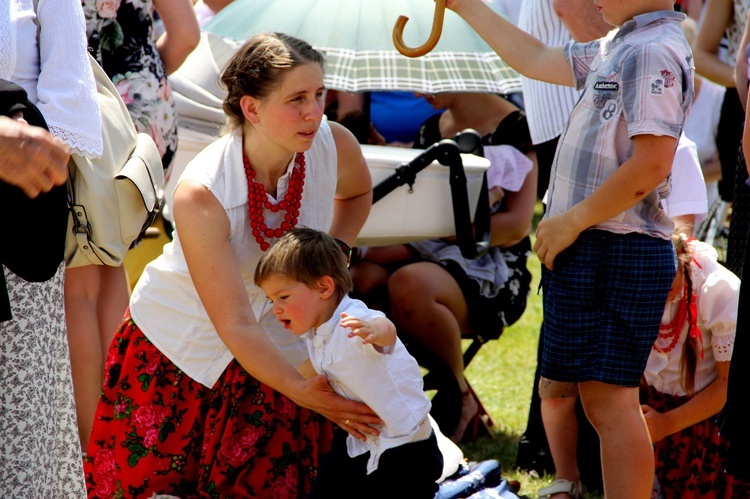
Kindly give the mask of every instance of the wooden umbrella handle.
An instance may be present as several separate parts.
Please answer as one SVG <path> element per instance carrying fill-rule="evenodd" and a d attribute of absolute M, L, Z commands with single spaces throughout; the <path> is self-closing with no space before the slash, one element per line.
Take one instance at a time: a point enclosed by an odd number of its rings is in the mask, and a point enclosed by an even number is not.
<path fill-rule="evenodd" d="M 399 52 L 408 57 L 420 57 L 431 51 L 437 44 L 441 35 L 446 4 L 446 0 L 435 0 L 435 10 L 432 28 L 429 38 L 423 45 L 414 48 L 408 47 L 404 44 L 403 37 L 403 32 L 406 24 L 409 18 L 402 15 L 398 17 L 393 29 L 393 43 Z"/>

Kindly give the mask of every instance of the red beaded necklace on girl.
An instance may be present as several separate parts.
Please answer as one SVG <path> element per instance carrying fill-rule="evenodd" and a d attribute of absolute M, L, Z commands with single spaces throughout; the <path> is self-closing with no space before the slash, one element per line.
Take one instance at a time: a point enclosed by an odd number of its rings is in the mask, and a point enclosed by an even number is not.
<path fill-rule="evenodd" d="M 270 203 L 264 184 L 256 180 L 257 174 L 243 151 L 243 162 L 248 184 L 248 208 L 251 230 L 262 251 L 266 251 L 270 247 L 270 243 L 265 239 L 280 238 L 288 230 L 296 226 L 298 220 L 304 186 L 305 172 L 305 162 L 304 153 L 297 153 L 294 160 L 295 164 L 292 171 L 287 191 L 283 199 L 276 204 Z M 285 211 L 284 218 L 278 228 L 271 228 L 266 225 L 263 213 L 265 208 L 272 212 Z"/>
<path fill-rule="evenodd" d="M 661 353 L 667 353 L 674 349 L 681 335 L 682 327 L 685 322 L 687 316 L 688 306 L 690 309 L 690 322 L 688 332 L 690 338 L 698 338 L 702 345 L 702 334 L 697 324 L 697 308 L 695 300 L 695 296 L 691 295 L 688 301 L 688 284 L 686 280 L 683 297 L 680 302 L 679 307 L 674 317 L 670 323 L 661 325 L 657 340 L 669 340 L 668 346 L 661 348 L 654 342 L 653 349 Z M 701 358 L 703 358 L 703 353 L 701 348 Z"/>

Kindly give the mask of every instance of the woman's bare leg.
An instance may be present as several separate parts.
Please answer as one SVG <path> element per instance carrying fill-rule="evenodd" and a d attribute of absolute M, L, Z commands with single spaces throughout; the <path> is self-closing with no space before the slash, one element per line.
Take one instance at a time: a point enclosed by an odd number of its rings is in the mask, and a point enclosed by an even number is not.
<path fill-rule="evenodd" d="M 129 304 L 130 291 L 126 273 L 124 267 L 100 266 L 101 283 L 100 294 L 97 305 L 97 310 L 103 361 L 105 362 L 111 341 L 122 322 L 124 314 Z"/>
<path fill-rule="evenodd" d="M 107 349 L 127 306 L 129 292 L 127 286 L 127 279 L 123 268 L 92 265 L 67 269 L 64 292 L 66 317 L 75 398 L 80 440 L 84 453 L 86 449 L 103 381 L 103 368 Z"/>

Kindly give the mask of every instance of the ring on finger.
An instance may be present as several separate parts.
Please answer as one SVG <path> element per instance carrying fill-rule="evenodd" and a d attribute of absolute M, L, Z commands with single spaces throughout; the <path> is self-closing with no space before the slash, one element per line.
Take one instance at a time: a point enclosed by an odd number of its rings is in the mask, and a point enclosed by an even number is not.
<path fill-rule="evenodd" d="M 349 426 L 348 425 L 350 424 L 350 420 L 348 418 L 345 422 L 345 425 Z"/>

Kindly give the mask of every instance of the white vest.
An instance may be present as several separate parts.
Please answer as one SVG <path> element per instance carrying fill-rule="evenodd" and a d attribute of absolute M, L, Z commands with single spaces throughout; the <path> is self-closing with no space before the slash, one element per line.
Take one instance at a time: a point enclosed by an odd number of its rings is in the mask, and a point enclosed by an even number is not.
<path fill-rule="evenodd" d="M 189 274 L 176 227 L 173 241 L 165 246 L 163 254 L 146 267 L 131 296 L 130 306 L 132 317 L 144 334 L 166 357 L 193 379 L 210 388 L 214 385 L 233 358 L 215 330 L 200 300 Z M 191 180 L 206 186 L 223 206 L 230 221 L 230 242 L 237 260 L 256 319 L 269 337 L 291 363 L 296 366 L 308 357 L 303 341 L 286 331 L 274 317 L 265 295 L 253 282 L 254 271 L 263 253 L 251 233 L 249 225 L 247 200 L 248 188 L 242 160 L 242 142 L 240 132 L 235 132 L 212 143 L 189 163 L 178 181 Z M 298 225 L 329 231 L 333 218 L 334 197 L 337 181 L 337 155 L 336 146 L 328 123 L 323 120 L 311 149 L 305 152 L 306 176 Z M 277 192 L 280 200 L 286 192 L 294 160 L 279 181 Z M 267 210 L 264 215 L 269 226 L 278 227 L 284 212 L 272 213 Z"/>

